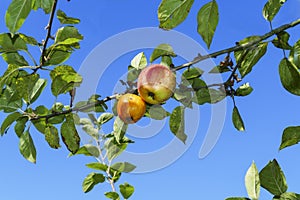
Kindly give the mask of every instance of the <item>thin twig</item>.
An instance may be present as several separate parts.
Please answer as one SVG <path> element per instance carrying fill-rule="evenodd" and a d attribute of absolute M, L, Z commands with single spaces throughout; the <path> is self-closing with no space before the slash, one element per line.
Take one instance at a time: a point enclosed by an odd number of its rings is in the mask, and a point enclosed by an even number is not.
<path fill-rule="evenodd" d="M 240 45 L 238 44 L 235 46 L 218 51 L 215 52 L 210 54 L 204 55 L 199 55 L 191 61 L 187 63 L 183 64 L 173 68 L 174 71 L 189 67 L 197 63 L 210 58 L 215 58 L 219 56 L 224 54 L 246 49 L 250 48 L 267 39 L 272 36 L 277 34 L 287 29 L 291 28 L 300 24 L 300 19 L 298 19 L 288 24 L 283 25 L 267 33 L 248 43 L 243 45 Z"/>

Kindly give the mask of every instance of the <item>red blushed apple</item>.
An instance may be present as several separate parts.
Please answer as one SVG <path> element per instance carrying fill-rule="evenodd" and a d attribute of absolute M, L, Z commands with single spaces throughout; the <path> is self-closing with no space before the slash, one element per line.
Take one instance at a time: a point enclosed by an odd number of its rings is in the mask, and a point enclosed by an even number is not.
<path fill-rule="evenodd" d="M 137 85 L 139 94 L 143 100 L 150 104 L 159 104 L 164 102 L 170 98 L 172 96 L 176 86 L 176 78 L 174 73 L 166 66 L 159 64 L 154 64 L 143 69 L 139 75 Z"/>
<path fill-rule="evenodd" d="M 133 94 L 128 93 L 123 95 L 119 98 L 117 105 L 117 111 L 118 115 L 122 121 L 128 124 L 131 124 L 136 122 L 143 117 L 146 111 L 146 105 L 142 98 L 140 96 Z"/>

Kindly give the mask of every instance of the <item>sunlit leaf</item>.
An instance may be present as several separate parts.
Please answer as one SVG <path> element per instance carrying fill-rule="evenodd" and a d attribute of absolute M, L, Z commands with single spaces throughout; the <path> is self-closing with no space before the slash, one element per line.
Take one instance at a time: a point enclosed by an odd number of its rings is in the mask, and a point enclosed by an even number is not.
<path fill-rule="evenodd" d="M 232 114 L 232 121 L 235 128 L 239 131 L 245 131 L 245 128 L 244 123 L 237 107 L 235 106 L 234 106 Z"/>
<path fill-rule="evenodd" d="M 274 195 L 278 195 L 279 196 L 287 191 L 288 185 L 287 187 L 286 179 L 283 172 L 275 158 L 274 160 L 269 162 L 260 172 L 259 175 L 261 186 Z"/>
<path fill-rule="evenodd" d="M 122 195 L 124 198 L 125 199 L 129 199 L 132 195 L 134 192 L 134 187 L 127 183 L 125 183 L 120 185 L 119 184 L 120 191 Z"/>
<path fill-rule="evenodd" d="M 159 6 L 158 11 L 158 18 L 160 23 L 159 26 L 160 28 L 168 30 L 174 28 L 184 21 L 188 14 L 194 2 L 194 0 L 162 0 L 162 1 Z"/>
<path fill-rule="evenodd" d="M 287 32 L 283 31 L 283 32 L 278 33 L 276 38 L 273 39 L 272 42 L 275 47 L 287 50 L 290 50 L 292 48 L 289 44 L 288 42 L 290 37 L 290 36 Z"/>
<path fill-rule="evenodd" d="M 259 199 L 260 191 L 260 186 L 259 173 L 256 166 L 254 162 L 253 162 L 249 168 L 246 173 L 245 180 L 245 184 L 249 198 L 250 198 L 253 200 L 257 200 Z"/>
<path fill-rule="evenodd" d="M 289 59 L 290 62 L 296 65 L 297 68 L 300 69 L 300 40 L 298 40 L 294 45 L 292 48 L 290 52 Z"/>
<path fill-rule="evenodd" d="M 276 196 L 272 199 L 275 200 L 300 200 L 300 194 L 290 192 L 286 192 L 284 193 L 279 196 Z"/>
<path fill-rule="evenodd" d="M 107 198 L 114 200 L 120 200 L 119 194 L 116 192 L 106 192 L 105 195 Z"/>
<path fill-rule="evenodd" d="M 110 113 L 102 113 L 97 120 L 98 123 L 102 125 L 103 124 L 104 124 L 110 120 L 114 117 L 114 114 Z"/>
<path fill-rule="evenodd" d="M 296 95 L 300 96 L 300 73 L 297 67 L 291 63 L 288 59 L 285 58 L 281 60 L 279 67 L 279 73 L 281 82 L 284 88 L 289 92 L 295 95 Z"/>
<path fill-rule="evenodd" d="M 27 50 L 27 46 L 24 40 L 18 35 L 11 36 L 11 34 L 7 33 L 3 33 L 1 34 L 0 35 L 0 43 L 1 51 L 9 53 L 10 52 L 15 52 L 19 50 Z"/>
<path fill-rule="evenodd" d="M 279 11 L 281 7 L 286 1 L 287 0 L 268 0 L 268 1 L 264 6 L 263 11 L 263 15 L 266 20 L 270 21 L 274 20 L 273 19 Z"/>
<path fill-rule="evenodd" d="M 162 56 L 169 56 L 176 57 L 176 55 L 173 50 L 173 48 L 168 44 L 161 44 L 157 46 L 152 53 L 150 57 L 150 61 L 151 63 L 158 58 Z"/>
<path fill-rule="evenodd" d="M 162 120 L 171 114 L 169 113 L 160 105 L 152 105 L 148 107 L 146 112 L 145 115 L 146 116 L 156 120 Z"/>
<path fill-rule="evenodd" d="M 114 122 L 113 129 L 113 133 L 116 139 L 117 143 L 121 143 L 120 142 L 124 136 L 128 127 L 128 125 L 123 122 L 119 117 L 116 117 Z"/>
<path fill-rule="evenodd" d="M 97 149 L 99 148 L 95 146 L 90 144 L 87 144 L 83 146 L 78 149 L 78 151 L 74 154 L 70 153 L 69 157 L 70 156 L 77 155 L 83 155 L 88 156 L 99 157 L 100 153 L 99 149 Z"/>
<path fill-rule="evenodd" d="M 35 83 L 34 87 L 32 89 L 29 99 L 30 99 L 30 103 L 32 103 L 37 100 L 37 99 L 40 95 L 46 86 L 47 80 L 45 79 L 38 79 Z"/>
<path fill-rule="evenodd" d="M 80 19 L 71 17 L 69 17 L 61 10 L 57 10 L 57 17 L 59 20 L 61 24 L 78 24 L 80 21 Z"/>
<path fill-rule="evenodd" d="M 33 163 L 36 163 L 36 149 L 34 145 L 33 141 L 29 132 L 27 131 L 25 131 L 21 136 L 19 142 L 19 148 L 20 152 L 23 156 L 24 158 Z"/>
<path fill-rule="evenodd" d="M 144 52 L 142 52 L 138 54 L 131 60 L 131 66 L 136 69 L 139 70 L 140 70 L 146 67 L 147 65 L 147 60 L 145 55 Z"/>
<path fill-rule="evenodd" d="M 133 171 L 136 167 L 136 166 L 130 163 L 126 162 L 117 162 L 119 163 L 115 163 L 110 167 L 113 169 L 117 171 L 122 172 L 128 173 Z"/>
<path fill-rule="evenodd" d="M 31 11 L 32 1 L 33 0 L 12 0 L 6 12 L 5 19 L 6 25 L 10 32 L 14 34 L 16 32 L 20 29 L 30 12 Z"/>
<path fill-rule="evenodd" d="M 56 127 L 52 126 L 47 126 L 45 129 L 45 139 L 51 148 L 58 149 L 60 146 L 60 141 L 58 131 Z"/>
<path fill-rule="evenodd" d="M 252 93 L 253 89 L 249 84 L 250 83 L 246 83 L 244 84 L 238 88 L 237 89 L 235 93 L 235 96 L 246 96 Z"/>
<path fill-rule="evenodd" d="M 16 123 L 14 127 L 15 133 L 16 133 L 18 137 L 22 137 L 21 136 L 23 133 L 26 127 L 26 123 L 28 122 L 29 118 L 27 117 L 21 117 L 17 119 L 16 122 Z"/>
<path fill-rule="evenodd" d="M 184 131 L 185 125 L 184 110 L 185 110 L 183 106 L 179 106 L 175 108 L 172 113 L 169 120 L 169 126 L 172 133 L 179 139 L 184 143 L 186 142 L 187 136 Z"/>
<path fill-rule="evenodd" d="M 201 8 L 198 13 L 197 17 L 198 25 L 197 29 L 202 38 L 206 44 L 209 49 L 219 20 L 219 14 L 217 2 L 214 0 L 213 0 L 203 6 Z"/>
<path fill-rule="evenodd" d="M 93 162 L 95 163 L 90 163 L 86 164 L 87 167 L 91 169 L 98 170 L 105 172 L 106 172 L 106 171 L 108 168 L 108 166 L 104 164 L 97 162 Z"/>
<path fill-rule="evenodd" d="M 1 135 L 4 135 L 7 131 L 11 125 L 13 123 L 19 118 L 22 116 L 19 112 L 15 112 L 10 114 L 4 119 L 4 121 L 2 123 L 0 130 Z"/>
<path fill-rule="evenodd" d="M 90 191 L 94 188 L 94 186 L 100 183 L 103 183 L 105 180 L 105 178 L 103 174 L 95 173 L 90 173 L 84 180 L 82 184 L 82 188 L 84 193 L 86 193 Z"/>
<path fill-rule="evenodd" d="M 292 126 L 285 128 L 282 135 L 281 143 L 279 149 L 280 150 L 281 150 L 287 147 L 292 146 L 299 143 L 300 141 L 300 126 Z"/>
<path fill-rule="evenodd" d="M 105 143 L 105 148 L 107 151 L 107 156 L 108 160 L 112 160 L 118 156 L 127 148 L 127 144 L 125 143 L 118 144 L 115 140 L 114 138 L 110 138 L 112 139 L 108 139 Z"/>
<path fill-rule="evenodd" d="M 19 66 L 29 66 L 28 62 L 26 61 L 24 57 L 17 52 L 14 52 L 10 53 L 4 53 L 1 55 L 4 60 L 9 64 L 13 64 Z"/>

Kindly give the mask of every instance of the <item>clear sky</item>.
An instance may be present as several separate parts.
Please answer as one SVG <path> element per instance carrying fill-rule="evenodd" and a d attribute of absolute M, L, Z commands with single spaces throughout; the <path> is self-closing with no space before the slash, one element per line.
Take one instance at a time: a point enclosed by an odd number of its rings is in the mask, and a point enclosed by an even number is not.
<path fill-rule="evenodd" d="M 155 157 L 149 157 L 148 161 L 141 164 L 144 169 L 153 170 L 152 164 L 159 169 L 148 173 L 123 174 L 120 182 L 128 182 L 136 187 L 132 200 L 175 199 L 224 199 L 230 196 L 247 196 L 244 184 L 244 176 L 252 161 L 255 161 L 259 170 L 275 157 L 285 173 L 289 187 L 288 191 L 300 193 L 299 186 L 299 167 L 300 158 L 297 154 L 300 150 L 299 145 L 278 151 L 283 129 L 291 125 L 300 125 L 300 114 L 299 98 L 288 93 L 281 87 L 278 71 L 278 65 L 283 56 L 281 51 L 269 44 L 267 55 L 253 68 L 253 72 L 244 78 L 243 83 L 249 82 L 255 90 L 249 97 L 235 99 L 245 123 L 246 132 L 237 132 L 231 122 L 232 103 L 229 99 L 223 103 L 227 110 L 217 126 L 222 126 L 222 121 L 225 120 L 219 139 L 210 153 L 202 159 L 199 158 L 199 150 L 209 129 L 210 122 L 216 120 L 210 105 L 195 107 L 196 112 L 187 113 L 187 133 L 189 137 L 187 150 L 172 163 L 160 169 L 165 161 L 175 156 L 178 149 L 168 146 L 173 137 L 167 127 L 167 122 L 163 124 L 145 119 L 136 125 L 130 126 L 130 136 L 137 142 L 127 150 L 131 156 L 133 152 L 156 156 L 155 151 L 169 150 Z M 67 63 L 83 73 L 99 75 L 99 83 L 96 87 L 97 92 L 104 96 L 111 95 L 119 80 L 126 72 L 131 59 L 138 52 L 145 51 L 147 58 L 151 53 L 151 46 L 147 46 L 143 41 L 153 41 L 152 46 L 157 46 L 162 37 L 169 41 L 175 50 L 182 51 L 181 58 L 175 59 L 176 65 L 184 63 L 186 58 L 191 59 L 204 49 L 196 49 L 197 45 L 207 50 L 197 32 L 196 17 L 199 8 L 208 1 L 195 1 L 187 20 L 176 28 L 175 36 L 170 33 L 153 28 L 154 34 L 147 27 L 158 27 L 157 12 L 159 1 L 137 1 L 106 0 L 74 1 L 59 0 L 58 8 L 64 10 L 68 15 L 80 18 L 81 22 L 78 28 L 85 38 L 81 43 L 81 49 L 75 52 Z M 0 191 L 1 199 L 14 200 L 24 199 L 39 200 L 68 199 L 79 200 L 106 199 L 102 194 L 110 189 L 104 184 L 96 186 L 90 193 L 84 194 L 81 188 L 82 180 L 91 170 L 84 165 L 95 160 L 81 156 L 67 158 L 68 152 L 64 146 L 58 150 L 50 149 L 39 132 L 32 132 L 38 153 L 36 166 L 22 158 L 18 149 L 18 139 L 12 130 L 9 133 L 0 139 Z M 234 1 L 219 1 L 220 19 L 209 53 L 234 45 L 238 41 L 250 35 L 264 34 L 269 31 L 269 25 L 262 16 L 262 11 L 265 1 Z M 31 14 L 20 31 L 42 40 L 46 33 L 44 29 L 48 19 L 41 10 Z M 289 0 L 274 19 L 273 27 L 288 23 L 300 17 L 300 0 Z M 0 4 L 0 32 L 7 32 L 4 21 L 5 11 L 11 1 L 2 0 Z M 130 36 L 127 43 L 122 38 L 123 32 L 137 28 L 148 29 L 145 34 Z M 291 44 L 295 43 L 299 36 L 300 26 L 288 31 L 296 37 L 291 37 Z M 51 105 L 55 99 L 47 94 L 37 103 Z M 188 48 L 184 40 L 175 41 L 179 34 L 189 42 L 194 41 L 195 46 Z M 197 64 L 198 67 L 205 69 L 212 67 L 212 61 Z M 271 195 L 262 189 L 260 199 L 272 199 Z M 101 64 L 115 54 L 120 55 L 108 65 Z M 181 150 L 186 148 L 175 141 L 175 146 Z M 112 35 L 121 34 L 120 42 Z M 1 59 L 0 63 L 1 69 L 5 69 L 5 64 Z M 223 57 L 214 60 L 217 64 Z M 2 113 L 0 118 L 1 122 L 5 117 Z M 38 56 L 38 50 L 34 50 L 34 54 Z M 137 156 L 136 164 L 141 161 Z M 107 49 L 100 49 L 108 44 Z M 129 33 L 137 34 L 136 30 Z M 173 104 L 166 107 L 171 109 Z M 97 57 L 91 58 L 95 53 Z"/>

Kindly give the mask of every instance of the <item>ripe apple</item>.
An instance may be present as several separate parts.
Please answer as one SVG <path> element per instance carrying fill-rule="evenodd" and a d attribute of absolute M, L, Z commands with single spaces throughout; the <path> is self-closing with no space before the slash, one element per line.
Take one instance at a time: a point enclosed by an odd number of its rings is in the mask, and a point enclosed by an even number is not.
<path fill-rule="evenodd" d="M 150 104 L 159 104 L 164 102 L 170 98 L 172 96 L 175 89 L 176 83 L 176 78 L 174 73 L 166 66 L 159 64 L 155 64 L 147 67 L 143 69 L 139 75 L 137 85 L 139 94 L 143 100 Z"/>
<path fill-rule="evenodd" d="M 144 116 L 146 109 L 146 105 L 142 98 L 140 96 L 133 94 L 128 93 L 123 95 L 119 98 L 117 105 L 117 111 L 118 115 L 122 121 L 128 124 L 131 124 L 136 122 L 141 118 Z"/>

